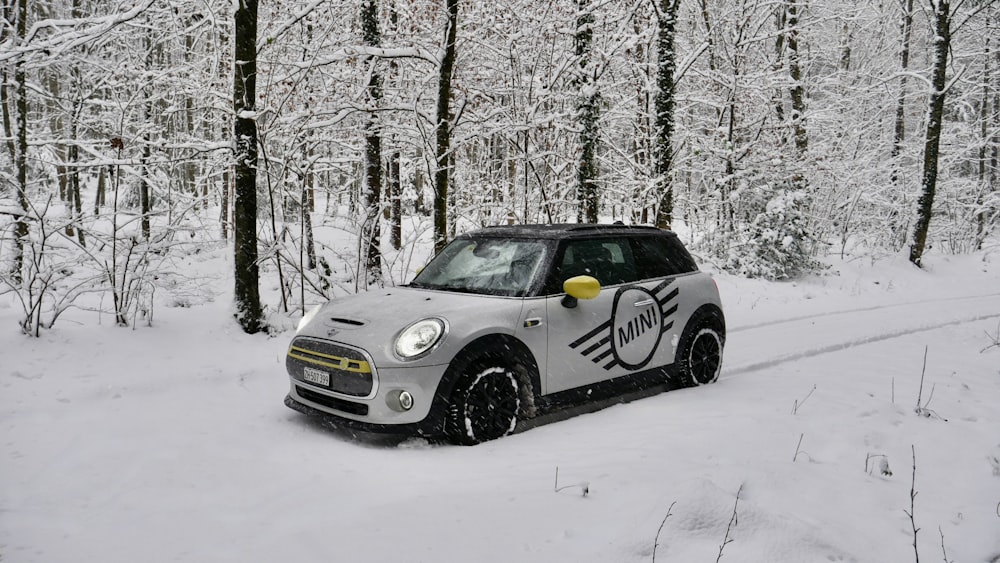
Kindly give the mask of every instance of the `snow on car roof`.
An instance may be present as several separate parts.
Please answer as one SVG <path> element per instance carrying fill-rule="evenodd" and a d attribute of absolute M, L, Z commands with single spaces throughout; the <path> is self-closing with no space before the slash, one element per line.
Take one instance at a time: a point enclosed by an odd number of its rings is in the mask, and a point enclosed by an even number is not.
<path fill-rule="evenodd" d="M 672 231 L 664 230 L 651 226 L 642 225 L 636 226 L 617 224 L 590 224 L 569 223 L 565 224 L 541 224 L 507 225 L 493 226 L 466 233 L 461 236 L 500 236 L 554 239 L 573 238 L 592 235 L 596 233 L 602 234 L 621 233 L 652 233 L 676 236 Z"/>

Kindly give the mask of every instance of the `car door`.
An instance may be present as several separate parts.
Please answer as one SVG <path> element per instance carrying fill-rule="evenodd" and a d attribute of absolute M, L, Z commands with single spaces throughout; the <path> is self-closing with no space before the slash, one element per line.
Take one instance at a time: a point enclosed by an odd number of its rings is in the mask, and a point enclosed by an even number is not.
<path fill-rule="evenodd" d="M 625 236 L 565 240 L 556 258 L 553 287 L 560 287 L 566 279 L 579 275 L 589 275 L 601 282 L 601 291 L 595 299 L 578 301 L 574 308 L 564 305 L 564 294 L 553 290 L 546 298 L 548 329 L 547 393 L 562 391 L 661 367 L 673 361 L 673 338 L 676 331 L 673 320 L 677 307 L 677 291 L 667 279 L 643 279 L 643 268 L 636 263 L 634 245 Z"/>

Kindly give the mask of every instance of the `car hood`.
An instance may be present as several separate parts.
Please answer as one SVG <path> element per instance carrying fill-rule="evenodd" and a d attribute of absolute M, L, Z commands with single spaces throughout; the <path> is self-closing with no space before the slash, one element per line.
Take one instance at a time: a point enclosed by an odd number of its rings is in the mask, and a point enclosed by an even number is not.
<path fill-rule="evenodd" d="M 392 351 L 398 333 L 413 322 L 432 317 L 443 319 L 450 328 L 439 347 L 444 353 L 435 352 L 423 360 L 404 362 L 410 366 L 447 363 L 456 351 L 450 349 L 478 333 L 497 332 L 511 334 L 520 314 L 522 299 L 402 287 L 395 287 L 361 293 L 336 299 L 324 305 L 319 313 L 297 334 L 342 343 L 365 350 L 378 365 L 401 364 Z"/>

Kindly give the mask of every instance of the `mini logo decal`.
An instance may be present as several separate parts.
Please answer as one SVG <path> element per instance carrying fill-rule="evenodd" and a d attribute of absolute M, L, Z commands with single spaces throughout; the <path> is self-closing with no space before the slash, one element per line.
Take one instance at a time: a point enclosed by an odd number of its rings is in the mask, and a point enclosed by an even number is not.
<path fill-rule="evenodd" d="M 663 282 L 651 290 L 638 286 L 626 286 L 619 288 L 615 295 L 610 319 L 573 342 L 569 346 L 607 370 L 620 366 L 632 371 L 644 368 L 652 359 L 659 345 L 663 333 L 673 327 L 673 320 L 669 319 L 678 310 L 675 301 L 678 294 L 677 288 L 669 289 L 674 280 L 670 279 Z"/>

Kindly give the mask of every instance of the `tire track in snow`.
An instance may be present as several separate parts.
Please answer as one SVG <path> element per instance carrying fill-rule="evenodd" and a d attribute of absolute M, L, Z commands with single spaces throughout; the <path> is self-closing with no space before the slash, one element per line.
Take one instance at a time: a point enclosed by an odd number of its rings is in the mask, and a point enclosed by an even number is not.
<path fill-rule="evenodd" d="M 985 320 L 996 319 L 1000 318 L 1000 313 L 993 313 L 968 317 L 937 323 L 901 329 L 880 333 L 876 335 L 849 340 L 787 354 L 772 358 L 743 365 L 730 369 L 724 368 L 721 378 L 725 378 L 772 367 L 797 360 L 809 358 L 828 353 L 840 351 L 859 346 L 941 328 Z M 873 310 L 870 308 L 854 310 L 854 312 L 861 312 Z M 796 320 L 808 320 L 816 317 L 807 316 Z M 891 306 L 881 306 L 873 309 L 881 309 Z M 978 297 L 990 297 L 997 294 L 993 294 Z M 840 313 L 848 313 L 851 311 L 844 311 Z M 789 319 L 781 322 L 791 322 Z"/>
<path fill-rule="evenodd" d="M 867 312 L 932 303 L 940 303 L 952 301 L 960 301 L 993 297 L 1000 297 L 1000 293 L 991 293 L 987 294 L 936 298 L 865 307 L 790 317 L 757 323 L 727 328 L 727 333 L 730 334 L 782 324 L 833 316 Z M 929 327 L 921 330 L 930 330 Z"/>

